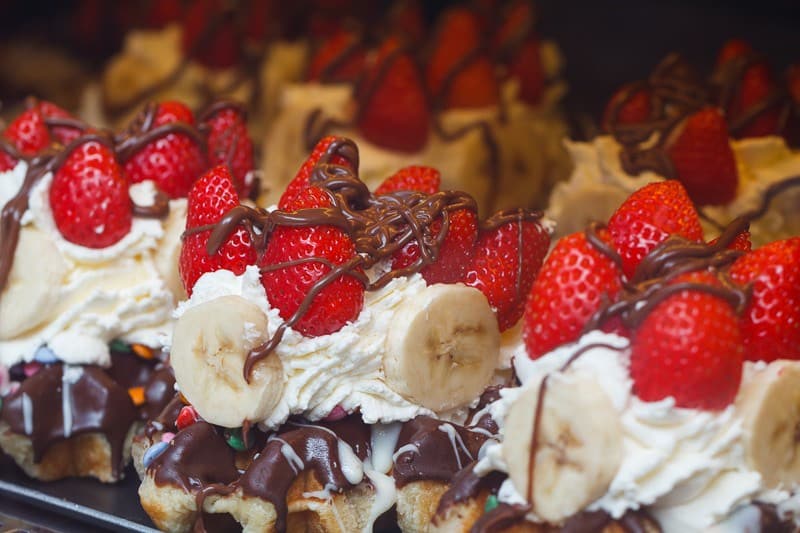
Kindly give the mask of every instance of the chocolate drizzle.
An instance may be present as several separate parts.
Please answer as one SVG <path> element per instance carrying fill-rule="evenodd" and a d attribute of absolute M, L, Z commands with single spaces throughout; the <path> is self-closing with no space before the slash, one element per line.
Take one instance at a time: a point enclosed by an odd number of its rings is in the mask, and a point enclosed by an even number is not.
<path fill-rule="evenodd" d="M 122 466 L 122 452 L 127 433 L 138 418 L 138 414 L 127 392 L 115 382 L 100 368 L 91 366 L 67 366 L 56 364 L 44 368 L 31 377 L 22 382 L 19 388 L 4 399 L 0 418 L 8 424 L 12 432 L 29 437 L 34 451 L 34 461 L 39 463 L 50 446 L 76 435 L 92 433 L 100 433 L 107 438 L 111 451 L 111 466 L 114 477 L 119 477 Z"/>
<path fill-rule="evenodd" d="M 441 497 L 432 521 L 436 525 L 453 506 L 467 502 L 477 497 L 483 492 L 496 495 L 502 483 L 508 477 L 503 473 L 495 471 L 481 477 L 474 473 L 474 468 L 478 461 L 474 461 L 458 472 L 452 479 L 447 490 Z"/>
<path fill-rule="evenodd" d="M 477 212 L 475 200 L 465 193 L 456 191 L 441 191 L 430 195 L 411 191 L 399 191 L 383 195 L 373 195 L 357 175 L 359 162 L 358 149 L 350 139 L 336 138 L 321 157 L 311 173 L 310 184 L 326 191 L 331 199 L 331 207 L 286 211 L 278 209 L 270 212 L 241 205 L 231 209 L 217 224 L 189 229 L 184 235 L 212 230 L 206 246 L 209 255 L 215 254 L 226 240 L 240 225 L 247 229 L 259 256 L 265 250 L 273 229 L 278 226 L 291 227 L 326 225 L 337 227 L 347 233 L 355 246 L 355 256 L 343 264 L 335 265 L 321 258 L 311 258 L 261 266 L 262 273 L 308 262 L 322 263 L 330 270 L 314 283 L 296 312 L 279 326 L 271 338 L 251 351 L 244 366 L 244 376 L 248 378 L 254 365 L 271 353 L 280 342 L 286 329 L 293 326 L 308 310 L 314 297 L 329 284 L 342 276 L 353 276 L 368 290 L 377 290 L 397 278 L 418 272 L 436 260 L 449 227 L 451 212 L 465 209 Z M 419 258 L 407 267 L 390 271 L 371 281 L 364 272 L 390 256 L 413 240 L 419 244 Z M 507 223 L 540 220 L 541 212 L 522 209 L 512 209 L 497 213 L 480 225 L 484 229 L 494 228 Z M 441 220 L 441 229 L 436 233 L 431 229 L 435 220 Z M 345 163 L 335 164 L 336 159 Z"/>

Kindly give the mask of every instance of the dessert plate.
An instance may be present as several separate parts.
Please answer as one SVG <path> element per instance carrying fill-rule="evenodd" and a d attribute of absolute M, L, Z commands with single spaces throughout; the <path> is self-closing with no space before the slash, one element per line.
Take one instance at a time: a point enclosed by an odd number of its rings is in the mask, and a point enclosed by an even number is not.
<path fill-rule="evenodd" d="M 6 456 L 0 453 L 0 505 L 2 512 L 14 514 L 16 502 L 22 507 L 29 506 L 50 515 L 47 526 L 60 528 L 59 524 L 65 524 L 64 531 L 76 530 L 77 523 L 83 524 L 84 531 L 87 526 L 122 532 L 150 532 L 157 533 L 148 517 L 139 505 L 138 490 L 138 478 L 133 468 L 129 467 L 124 480 L 119 483 L 106 485 L 90 479 L 68 479 L 46 483 L 29 478 Z"/>

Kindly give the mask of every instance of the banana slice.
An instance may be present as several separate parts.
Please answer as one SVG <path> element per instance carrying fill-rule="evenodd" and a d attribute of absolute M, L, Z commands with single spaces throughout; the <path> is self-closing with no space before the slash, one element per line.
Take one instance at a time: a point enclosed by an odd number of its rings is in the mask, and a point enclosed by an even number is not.
<path fill-rule="evenodd" d="M 459 284 L 435 284 L 427 287 L 414 298 L 403 302 L 394 313 L 385 346 L 383 365 L 387 384 L 395 391 L 411 401 L 439 413 L 472 402 L 488 385 L 499 358 L 500 336 L 495 316 L 485 297 L 479 290 Z"/>
<path fill-rule="evenodd" d="M 226 427 L 239 427 L 247 420 L 256 422 L 265 419 L 279 402 L 284 386 L 283 368 L 278 356 L 271 354 L 253 367 L 249 384 L 244 380 L 243 369 L 249 350 L 267 340 L 267 317 L 258 306 L 239 296 L 223 296 L 201 304 L 186 311 L 176 322 L 170 359 L 180 391 L 207 422 Z"/>
<path fill-rule="evenodd" d="M 749 465 L 760 473 L 768 487 L 788 487 L 800 481 L 800 397 L 800 361 L 778 360 L 771 363 L 763 370 L 755 374 L 751 380 L 743 385 L 736 400 L 736 408 L 742 415 L 743 440 L 745 451 L 745 457 Z"/>
<path fill-rule="evenodd" d="M 579 511 L 605 493 L 619 468 L 622 460 L 622 433 L 619 417 L 606 393 L 591 377 L 576 373 L 551 375 L 547 380 L 537 434 L 537 444 L 534 456 L 531 450 L 540 386 L 526 387 L 511 406 L 504 424 L 503 456 L 507 464 L 510 478 L 517 491 L 530 501 L 534 513 L 551 523 L 557 523 Z M 528 493 L 530 476 L 533 476 L 532 496 Z"/>
<path fill-rule="evenodd" d="M 62 286 L 62 282 L 67 270 L 67 265 L 53 242 L 43 232 L 30 228 L 22 228 L 8 280 L 0 298 L 0 339 L 5 340 L 13 338 L 46 322 L 56 307 L 58 296 L 57 288 Z"/>

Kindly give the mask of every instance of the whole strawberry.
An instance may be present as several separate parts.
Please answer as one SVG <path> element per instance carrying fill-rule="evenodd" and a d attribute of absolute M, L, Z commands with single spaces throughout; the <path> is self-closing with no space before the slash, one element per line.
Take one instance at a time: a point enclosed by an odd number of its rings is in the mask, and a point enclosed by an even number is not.
<path fill-rule="evenodd" d="M 730 269 L 731 278 L 738 283 L 752 286 L 752 295 L 749 304 L 739 322 L 744 342 L 746 359 L 756 361 L 760 360 L 771 361 L 778 359 L 800 359 L 800 236 L 790 239 L 772 242 L 739 258 Z"/>
<path fill-rule="evenodd" d="M 698 215 L 684 188 L 679 181 L 672 180 L 654 182 L 634 192 L 615 212 L 609 220 L 608 227 L 614 246 L 622 259 L 623 271 L 630 278 L 643 257 L 671 235 L 679 235 L 693 241 L 701 241 L 703 236 Z"/>
<path fill-rule="evenodd" d="M 50 127 L 50 131 L 54 139 L 65 146 L 80 136 L 83 131 L 81 128 L 72 127 L 65 125 L 55 125 Z M 65 119 L 68 121 L 78 123 L 67 111 L 52 103 L 47 101 L 42 101 L 38 103 L 38 108 L 45 120 L 50 119 L 58 120 Z"/>
<path fill-rule="evenodd" d="M 692 200 L 699 205 L 719 205 L 731 202 L 735 197 L 738 185 L 738 174 L 735 157 L 730 145 L 728 128 L 724 118 L 717 108 L 706 107 L 689 116 L 676 131 L 676 137 L 668 146 L 668 153 L 674 165 L 677 179 L 683 184 Z"/>
<path fill-rule="evenodd" d="M 477 288 L 482 291 L 497 315 L 499 329 L 503 331 L 515 325 L 522 316 L 528 296 L 542 264 L 550 243 L 549 233 L 538 220 L 525 220 L 523 213 L 519 213 L 519 217 L 510 217 L 496 226 L 481 232 L 475 247 L 473 258 L 469 264 L 463 280 L 466 285 Z"/>
<path fill-rule="evenodd" d="M 278 226 L 272 232 L 262 260 L 262 280 L 270 304 L 277 309 L 284 320 L 291 320 L 300 309 L 312 290 L 318 289 L 305 311 L 300 311 L 299 318 L 291 327 L 305 336 L 319 336 L 336 332 L 349 322 L 356 320 L 363 306 L 364 287 L 358 279 L 344 273 L 337 275 L 323 286 L 317 287 L 317 283 L 330 273 L 332 268 L 349 262 L 356 257 L 355 246 L 346 233 L 337 227 L 326 225 L 311 225 L 307 226 Z M 308 187 L 299 192 L 288 204 L 287 209 L 293 211 L 305 209 L 329 207 L 332 203 L 327 193 L 318 187 Z"/>
<path fill-rule="evenodd" d="M 301 166 L 297 173 L 287 186 L 279 201 L 278 206 L 281 209 L 289 209 L 297 196 L 304 190 L 310 186 L 310 181 L 311 175 L 316 165 L 320 159 L 337 139 L 335 136 L 326 136 L 318 142 L 307 159 Z M 347 160 L 337 155 L 333 155 L 330 160 L 331 164 L 350 166 Z"/>
<path fill-rule="evenodd" d="M 603 129 L 610 133 L 612 122 L 622 125 L 642 123 L 651 117 L 653 110 L 651 98 L 652 95 L 650 90 L 644 87 L 638 88 L 631 86 L 624 86 L 613 95 L 608 103 L 604 112 L 603 123 Z"/>
<path fill-rule="evenodd" d="M 309 63 L 306 80 L 327 83 L 334 83 L 355 82 L 364 69 L 366 54 L 364 47 L 360 44 L 361 36 L 355 32 L 342 29 L 337 31 L 323 42 L 313 55 Z"/>
<path fill-rule="evenodd" d="M 91 248 L 104 248 L 117 242 L 129 232 L 132 224 L 132 204 L 128 191 L 128 184 L 111 148 L 97 141 L 87 140 L 73 149 L 69 154 L 61 167 L 55 172 L 49 194 L 49 198 L 55 224 L 65 239 L 75 244 Z"/>
<path fill-rule="evenodd" d="M 526 305 L 523 333 L 529 357 L 536 358 L 563 344 L 577 340 L 588 321 L 604 302 L 613 301 L 621 287 L 621 271 L 614 261 L 593 245 L 587 238 L 584 232 L 572 234 L 559 240 L 548 257 L 533 285 Z M 596 235 L 609 248 L 611 240 L 607 231 L 600 229 Z"/>
<path fill-rule="evenodd" d="M 495 55 L 506 65 L 509 77 L 516 79 L 519 84 L 519 95 L 522 100 L 532 105 L 540 104 L 544 92 L 545 82 L 545 76 L 540 43 L 534 31 L 534 21 L 535 15 L 532 3 L 526 0 L 519 0 L 509 4 L 499 27 L 493 38 L 493 47 Z"/>
<path fill-rule="evenodd" d="M 208 167 L 204 150 L 204 146 L 186 132 L 175 131 L 167 133 L 153 140 L 124 160 L 124 167 L 129 180 L 134 184 L 148 179 L 155 181 L 159 188 L 172 198 L 186 197 L 193 183 Z M 178 102 L 169 101 L 158 104 L 152 128 L 156 128 L 175 123 L 181 123 L 191 126 L 195 123 L 194 116 L 188 107 Z"/>
<path fill-rule="evenodd" d="M 235 189 L 229 169 L 224 164 L 212 168 L 193 185 L 188 197 L 188 204 L 186 225 L 187 231 L 183 240 L 179 261 L 179 271 L 186 293 L 191 296 L 195 282 L 205 273 L 223 269 L 229 270 L 238 275 L 243 273 L 248 265 L 256 264 L 256 252 L 252 245 L 249 233 L 241 226 L 236 228 L 214 254 L 209 254 L 207 244 L 212 230 L 192 231 L 198 228 L 218 223 L 229 210 L 239 205 L 239 198 Z"/>
<path fill-rule="evenodd" d="M 44 118 L 38 109 L 32 108 L 24 111 L 13 121 L 9 125 L 1 136 L 24 156 L 32 156 L 49 145 L 51 141 L 49 132 L 44 122 Z M 14 168 L 18 162 L 10 154 L 5 152 L 0 144 L 0 172 Z"/>
<path fill-rule="evenodd" d="M 429 194 L 433 194 L 439 190 L 441 179 L 440 173 L 436 168 L 421 166 L 411 166 L 401 169 L 384 181 L 373 193 L 379 195 L 385 194 L 396 191 L 416 191 Z"/>
<path fill-rule="evenodd" d="M 244 110 L 236 106 L 226 106 L 217 109 L 209 116 L 205 117 L 204 122 L 208 128 L 208 135 L 207 139 L 209 160 L 210 165 L 226 164 L 230 167 L 236 190 L 243 199 L 249 197 L 252 181 L 247 183 L 247 176 L 254 168 L 254 156 L 253 143 L 246 128 L 246 118 Z"/>
<path fill-rule="evenodd" d="M 654 307 L 635 331 L 631 346 L 631 372 L 635 394 L 644 401 L 656 401 L 672 396 L 679 407 L 719 410 L 731 404 L 738 391 L 742 373 L 743 357 L 743 344 L 734 310 L 728 301 L 702 289 L 687 288 L 669 296 Z M 719 286 L 717 279 L 707 272 L 680 275 L 673 283 L 691 283 L 699 285 Z"/>
<path fill-rule="evenodd" d="M 240 57 L 239 37 L 234 22 L 234 11 L 228 7 L 220 0 L 197 0 L 190 3 L 184 14 L 182 40 L 182 46 L 184 54 L 193 58 L 211 68 L 229 68 L 236 64 Z"/>

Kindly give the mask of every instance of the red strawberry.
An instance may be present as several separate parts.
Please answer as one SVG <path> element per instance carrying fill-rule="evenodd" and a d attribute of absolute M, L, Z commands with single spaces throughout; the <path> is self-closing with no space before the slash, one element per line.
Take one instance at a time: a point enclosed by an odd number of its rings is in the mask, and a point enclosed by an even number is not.
<path fill-rule="evenodd" d="M 693 201 L 701 205 L 718 205 L 728 203 L 734 199 L 738 184 L 738 175 L 735 158 L 730 144 L 727 126 L 721 113 L 716 108 L 706 107 L 689 116 L 680 128 L 676 139 L 669 145 L 668 152 L 676 170 L 677 178 L 682 182 Z"/>
<path fill-rule="evenodd" d="M 493 39 L 493 45 L 495 52 L 507 67 L 509 76 L 518 80 L 519 84 L 519 94 L 522 100 L 532 105 L 538 104 L 543 96 L 545 81 L 545 75 L 541 56 L 540 43 L 534 32 L 534 14 L 532 2 L 525 0 L 521 0 L 512 3 L 507 10 L 507 13 Z"/>
<path fill-rule="evenodd" d="M 79 145 L 68 155 L 63 165 L 55 173 L 50 190 L 49 197 L 55 223 L 63 237 L 72 243 L 91 248 L 104 248 L 117 242 L 129 232 L 132 222 L 132 205 L 128 191 L 128 184 L 111 148 L 94 140 Z"/>
<path fill-rule="evenodd" d="M 473 248 L 478 237 L 478 222 L 476 213 L 468 209 L 460 209 L 449 213 L 449 228 L 440 248 L 436 261 L 426 266 L 419 271 L 428 284 L 441 283 L 455 283 L 461 281 L 464 277 L 473 254 Z M 410 265 L 420 258 L 420 250 L 418 240 L 412 240 L 394 255 L 392 261 L 392 269 L 397 270 Z M 443 221 L 441 217 L 432 222 L 429 229 L 431 238 L 435 240 L 442 230 Z"/>
<path fill-rule="evenodd" d="M 800 64 L 794 64 L 789 67 L 786 74 L 788 90 L 791 98 L 796 105 L 800 105 Z"/>
<path fill-rule="evenodd" d="M 744 342 L 746 359 L 770 361 L 783 358 L 792 359 L 800 359 L 800 236 L 789 239 L 772 242 L 738 259 L 731 267 L 730 274 L 734 281 L 741 284 L 752 284 L 753 289 L 752 298 L 739 322 Z"/>
<path fill-rule="evenodd" d="M 618 106 L 616 117 L 616 123 L 624 125 L 641 123 L 647 120 L 653 112 L 651 100 L 651 90 L 644 88 L 636 89 L 630 86 L 624 86 L 613 95 L 605 109 L 603 121 L 603 126 L 606 131 L 610 131 L 610 125 L 613 119 L 612 114 L 614 108 Z"/>
<path fill-rule="evenodd" d="M 366 54 L 364 49 L 360 44 L 361 37 L 357 33 L 345 30 L 339 30 L 326 40 L 322 44 L 316 51 L 309 64 L 307 79 L 311 81 L 319 81 L 327 83 L 336 82 L 355 82 L 364 68 Z"/>
<path fill-rule="evenodd" d="M 32 156 L 49 145 L 51 138 L 41 113 L 37 108 L 24 110 L 15 120 L 10 123 L 2 135 L 7 140 L 20 152 L 26 156 Z M 0 172 L 14 168 L 17 161 L 0 148 Z"/>
<path fill-rule="evenodd" d="M 679 235 L 695 242 L 701 241 L 703 235 L 698 216 L 696 211 L 680 182 L 672 180 L 650 184 L 634 192 L 615 212 L 609 220 L 608 227 L 615 248 L 621 257 L 625 276 L 632 277 L 641 259 L 671 235 Z"/>
<path fill-rule="evenodd" d="M 420 42 L 424 40 L 425 36 L 425 16 L 420 2 L 416 0 L 412 1 L 394 2 L 387 17 L 388 23 L 389 33 L 403 35 L 409 42 Z"/>
<path fill-rule="evenodd" d="M 679 407 L 719 410 L 731 404 L 738 391 L 742 373 L 743 345 L 734 310 L 726 300 L 702 290 L 686 289 L 669 296 L 650 311 L 635 333 L 631 346 L 631 376 L 634 382 L 634 392 L 643 401 L 656 401 L 672 396 Z M 718 285 L 718 281 L 709 273 L 701 272 L 680 276 L 674 281 Z"/>
<path fill-rule="evenodd" d="M 355 246 L 347 234 L 340 229 L 330 225 L 314 225 L 299 227 L 279 226 L 274 229 L 265 251 L 262 263 L 262 282 L 266 290 L 270 304 L 279 310 L 280 316 L 288 321 L 298 309 L 317 281 L 332 270 L 324 261 L 337 265 L 346 263 L 355 257 Z M 312 300 L 309 308 L 294 325 L 293 329 L 307 336 L 318 336 L 333 333 L 357 318 L 363 306 L 364 288 L 360 281 L 349 275 L 343 274 L 320 290 Z M 318 187 L 308 187 L 295 196 L 288 208 L 292 210 L 326 207 L 331 206 L 331 200 L 327 193 Z M 282 263 L 314 258 L 321 260 L 280 267 Z"/>
<path fill-rule="evenodd" d="M 528 295 L 541 266 L 548 249 L 550 240 L 547 230 L 537 221 L 515 220 L 482 232 L 477 241 L 473 258 L 464 277 L 464 283 L 482 291 L 496 312 L 499 328 L 503 331 L 515 325 L 522 316 Z"/>
<path fill-rule="evenodd" d="M 717 68 L 722 67 L 731 61 L 747 55 L 753 53 L 753 48 L 749 43 L 741 39 L 731 39 L 724 43 L 717 57 L 716 64 Z"/>
<path fill-rule="evenodd" d="M 65 146 L 77 138 L 82 134 L 82 129 L 65 126 L 52 126 L 50 131 L 55 140 Z M 73 116 L 63 109 L 53 103 L 46 101 L 42 101 L 37 105 L 44 119 L 64 119 L 75 120 Z"/>
<path fill-rule="evenodd" d="M 146 180 L 154 180 L 160 189 L 172 198 L 185 197 L 194 182 L 208 167 L 202 147 L 190 136 L 181 132 L 171 132 L 149 143 L 135 153 L 124 162 L 124 167 L 130 182 L 136 183 Z M 159 103 L 152 128 L 173 123 L 182 123 L 194 126 L 194 118 L 190 109 L 182 103 L 171 101 Z"/>
<path fill-rule="evenodd" d="M 423 166 L 409 166 L 400 170 L 390 177 L 385 180 L 373 193 L 377 195 L 385 194 L 395 191 L 416 191 L 429 194 L 433 194 L 439 190 L 440 184 L 440 172 L 434 168 Z"/>
<path fill-rule="evenodd" d="M 189 426 L 193 425 L 195 423 L 200 419 L 199 414 L 193 406 L 189 405 L 185 405 L 180 410 L 176 420 L 175 425 L 178 430 L 182 430 Z"/>
<path fill-rule="evenodd" d="M 473 11 L 465 8 L 454 8 L 444 14 L 436 35 L 437 39 L 426 69 L 426 79 L 429 90 L 436 100 L 442 102 L 445 108 L 471 108 L 495 105 L 499 102 L 499 87 L 494 72 L 494 67 L 486 53 L 479 53 L 451 79 L 448 87 L 444 85 L 456 67 L 461 67 L 464 58 L 481 46 L 479 21 Z"/>
<path fill-rule="evenodd" d="M 211 165 L 225 164 L 229 165 L 236 189 L 240 197 L 248 198 L 252 183 L 246 183 L 246 177 L 254 168 L 254 155 L 253 144 L 246 127 L 245 112 L 240 108 L 235 106 L 223 107 L 204 120 L 208 128 L 208 147 L 209 161 Z"/>
<path fill-rule="evenodd" d="M 578 339 L 582 330 L 588 321 L 606 299 L 613 301 L 620 289 L 621 270 L 613 261 L 590 243 L 582 231 L 560 239 L 552 250 L 533 285 L 525 310 L 525 319 L 523 325 L 523 334 L 529 357 L 536 358 L 561 345 Z M 606 229 L 598 231 L 598 235 L 605 243 L 610 245 L 611 239 Z"/>
<path fill-rule="evenodd" d="M 736 235 L 734 239 L 727 247 L 727 249 L 732 250 L 736 250 L 746 252 L 750 252 L 752 249 L 752 245 L 750 237 L 751 235 L 748 230 L 744 230 Z M 707 244 L 712 245 L 716 244 L 719 238 L 715 238 Z"/>
<path fill-rule="evenodd" d="M 762 61 L 748 67 L 742 77 L 739 92 L 728 110 L 728 121 L 733 122 L 743 115 L 749 114 L 751 109 L 759 106 L 774 93 L 777 91 L 777 83 L 768 65 Z M 762 111 L 737 134 L 738 137 L 755 137 L 771 135 L 778 133 L 781 111 L 780 107 L 774 105 Z"/>
<path fill-rule="evenodd" d="M 167 25 L 180 20 L 184 10 L 182 0 L 161 0 L 147 3 L 144 15 L 144 23 L 146 27 L 153 28 L 162 28 Z"/>
<path fill-rule="evenodd" d="M 295 199 L 302 191 L 310 186 L 310 180 L 312 172 L 320 159 L 330 147 L 332 143 L 338 139 L 336 136 L 326 136 L 317 143 L 309 157 L 301 166 L 296 175 L 287 186 L 278 203 L 278 207 L 284 210 L 288 209 Z M 345 166 L 350 166 L 346 159 L 334 154 L 330 159 L 330 163 Z"/>
<path fill-rule="evenodd" d="M 243 273 L 246 267 L 256 263 L 256 253 L 252 245 L 249 233 L 242 227 L 238 227 L 228 238 L 214 255 L 208 255 L 207 244 L 211 229 L 187 234 L 184 238 L 179 260 L 179 270 L 186 292 L 190 297 L 195 283 L 204 273 L 225 269 L 229 270 L 238 275 Z M 239 205 L 239 198 L 236 192 L 229 169 L 224 164 L 212 168 L 193 185 L 189 193 L 186 226 L 188 230 L 217 223 L 231 209 Z"/>
<path fill-rule="evenodd" d="M 211 68 L 229 68 L 238 63 L 240 56 L 239 40 L 233 18 L 234 12 L 225 6 L 221 0 L 197 0 L 189 3 L 184 19 L 182 42 L 184 54 L 190 56 Z"/>
<path fill-rule="evenodd" d="M 369 66 L 363 82 L 357 92 L 361 105 L 357 123 L 358 128 L 367 140 L 384 148 L 406 152 L 416 152 L 422 149 L 427 142 L 431 117 L 426 95 L 419 70 L 410 54 L 400 49 L 400 44 L 395 38 L 389 38 L 381 47 L 373 64 Z"/>

